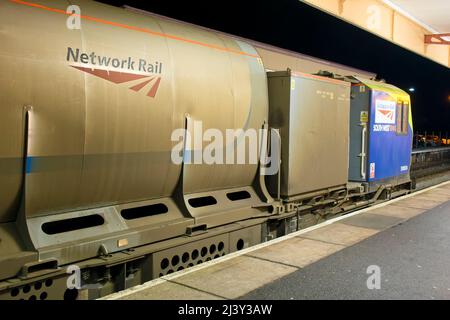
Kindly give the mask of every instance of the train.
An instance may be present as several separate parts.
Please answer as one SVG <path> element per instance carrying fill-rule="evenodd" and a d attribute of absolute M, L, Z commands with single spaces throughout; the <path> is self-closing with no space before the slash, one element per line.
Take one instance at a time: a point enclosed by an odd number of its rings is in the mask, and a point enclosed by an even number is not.
<path fill-rule="evenodd" d="M 413 127 L 410 96 L 404 90 L 375 79 L 370 73 L 304 56 L 138 10 L 113 7 L 93 1 L 1 0 L 0 5 L 0 105 L 0 299 L 29 300 L 66 299 L 95 299 L 313 225 L 330 218 L 411 192 L 414 187 L 410 175 Z M 196 122 L 201 122 L 203 129 L 225 134 L 228 129 L 264 132 L 256 163 L 208 163 L 184 160 L 188 154 L 195 154 L 196 148 L 180 143 L 181 162 L 173 162 L 174 141 L 170 137 L 179 128 L 190 134 Z M 226 145 L 222 148 L 236 152 L 248 137 L 240 135 L 240 142 Z M 279 168 L 275 174 L 265 174 L 268 156 Z M 67 18 L 80 18 L 81 29 L 67 28 Z M 66 8 L 76 5 L 82 13 L 74 16 Z M 209 144 L 202 140 L 197 147 Z"/>

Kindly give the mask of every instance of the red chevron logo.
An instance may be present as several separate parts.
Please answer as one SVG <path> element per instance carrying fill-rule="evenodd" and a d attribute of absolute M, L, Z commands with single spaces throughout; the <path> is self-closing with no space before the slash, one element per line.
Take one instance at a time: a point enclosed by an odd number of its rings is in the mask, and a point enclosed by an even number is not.
<path fill-rule="evenodd" d="M 133 85 L 129 89 L 137 92 L 142 90 L 147 87 L 148 89 L 146 96 L 153 98 L 156 96 L 161 81 L 161 77 L 146 75 L 113 71 L 101 69 L 90 68 L 75 66 L 70 66 L 79 70 L 98 77 L 108 81 L 116 84 L 120 84 L 129 82 L 141 79 L 143 81 Z"/>
<path fill-rule="evenodd" d="M 393 119 L 393 115 L 394 115 L 393 111 L 389 110 L 378 110 L 379 112 L 389 119 L 393 120 L 391 119 Z"/>

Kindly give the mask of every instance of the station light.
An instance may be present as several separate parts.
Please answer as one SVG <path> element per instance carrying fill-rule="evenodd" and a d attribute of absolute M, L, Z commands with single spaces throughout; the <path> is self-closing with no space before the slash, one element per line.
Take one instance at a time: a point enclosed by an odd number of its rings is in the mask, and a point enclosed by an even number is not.
<path fill-rule="evenodd" d="M 411 92 L 415 92 L 415 88 L 412 87 L 408 89 L 410 93 Z"/>

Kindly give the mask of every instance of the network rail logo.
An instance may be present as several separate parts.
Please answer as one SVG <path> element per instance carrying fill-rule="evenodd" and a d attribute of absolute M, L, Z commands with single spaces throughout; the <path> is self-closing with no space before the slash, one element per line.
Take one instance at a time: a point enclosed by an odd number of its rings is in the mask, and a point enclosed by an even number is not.
<path fill-rule="evenodd" d="M 108 56 L 100 55 L 95 52 L 84 52 L 77 48 L 68 47 L 66 59 L 70 66 L 76 69 L 103 79 L 116 84 L 129 83 L 129 89 L 138 92 L 144 89 L 148 98 L 155 98 L 161 82 L 161 76 L 163 68 L 163 63 L 158 61 L 150 62 L 144 59 L 136 60 L 130 57 L 123 59 Z M 111 70 L 112 67 L 116 70 Z"/>

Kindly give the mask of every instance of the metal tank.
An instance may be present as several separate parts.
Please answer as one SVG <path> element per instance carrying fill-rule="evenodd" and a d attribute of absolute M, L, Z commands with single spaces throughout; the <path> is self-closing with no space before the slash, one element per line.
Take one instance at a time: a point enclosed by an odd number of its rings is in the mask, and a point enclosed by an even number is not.
<path fill-rule="evenodd" d="M 173 164 L 170 153 L 177 142 L 170 141 L 174 129 L 191 128 L 192 121 L 202 121 L 203 129 L 214 128 L 224 133 L 226 129 L 260 129 L 268 120 L 267 84 L 265 71 L 257 52 L 251 45 L 205 30 L 89 1 L 35 1 L 31 2 L 1 1 L 0 6 L 0 99 L 1 103 L 0 132 L 0 228 L 20 230 L 24 242 L 10 254 L 37 249 L 41 259 L 56 259 L 59 264 L 132 247 L 184 234 L 200 225 L 205 228 L 244 219 L 258 213 L 253 207 L 262 203 L 253 186 L 258 168 L 258 164 L 240 165 Z M 78 5 L 81 9 L 81 30 L 66 28 L 68 17 L 66 10 L 69 5 Z"/>
<path fill-rule="evenodd" d="M 268 72 L 268 80 L 270 111 L 269 121 L 272 127 L 280 129 L 281 141 L 281 156 L 283 160 L 281 164 L 280 183 L 278 187 L 278 177 L 272 176 L 268 178 L 269 188 L 272 195 L 276 196 L 280 193 L 281 197 L 287 200 L 294 200 L 329 192 L 331 188 L 345 188 L 348 180 L 349 122 L 350 100 L 350 84 L 343 81 L 286 70 L 288 71 Z"/>

